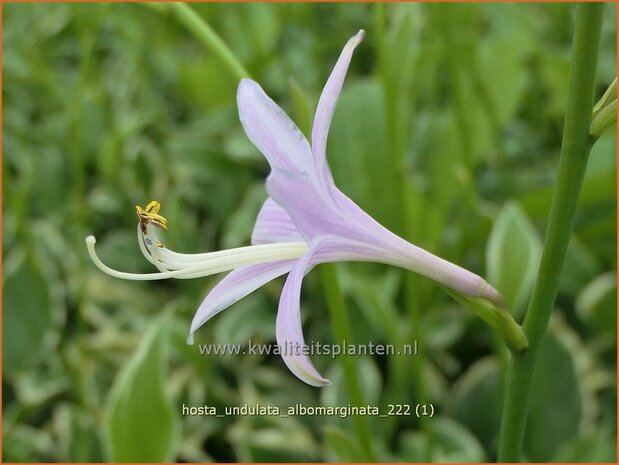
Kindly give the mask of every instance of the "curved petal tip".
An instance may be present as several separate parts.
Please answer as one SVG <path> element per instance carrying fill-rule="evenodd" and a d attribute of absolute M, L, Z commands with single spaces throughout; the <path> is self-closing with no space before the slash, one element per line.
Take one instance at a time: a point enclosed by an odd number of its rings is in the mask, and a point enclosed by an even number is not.
<path fill-rule="evenodd" d="M 330 385 L 331 381 L 321 376 L 309 362 L 309 364 L 303 359 L 299 357 L 289 356 L 283 356 L 284 361 L 292 373 L 302 381 L 314 387 L 324 387 Z"/>
<path fill-rule="evenodd" d="M 366 34 L 364 30 L 360 29 L 355 35 L 350 38 L 346 45 L 347 48 L 352 47 L 353 49 L 357 47 L 364 39 Z"/>

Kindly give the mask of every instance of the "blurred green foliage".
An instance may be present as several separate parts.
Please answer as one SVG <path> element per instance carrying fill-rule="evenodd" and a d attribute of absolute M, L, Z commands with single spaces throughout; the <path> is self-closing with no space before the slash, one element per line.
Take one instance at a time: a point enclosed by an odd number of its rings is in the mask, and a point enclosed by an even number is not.
<path fill-rule="evenodd" d="M 87 259 L 84 237 L 97 234 L 100 254 L 110 265 L 124 270 L 151 271 L 136 245 L 133 207 L 158 198 L 169 221 L 167 246 L 190 253 L 247 244 L 264 192 L 267 163 L 244 135 L 235 110 L 236 79 L 162 7 L 135 4 L 31 4 L 3 4 L 3 460 L 16 462 L 129 460 L 236 461 L 363 461 L 351 418 L 303 417 L 183 417 L 182 406 L 277 405 L 348 405 L 339 361 L 315 356 L 316 365 L 334 384 L 324 389 L 309 388 L 289 373 L 279 357 L 205 357 L 184 342 L 193 312 L 216 279 L 147 283 L 119 281 L 102 274 Z M 381 222 L 443 257 L 485 275 L 505 293 L 518 320 L 524 312 L 539 255 L 556 172 L 569 72 L 573 6 L 568 4 L 193 4 L 269 94 L 307 128 L 299 103 L 306 97 L 313 106 L 344 42 L 361 27 L 368 35 L 356 54 L 333 121 L 328 156 L 339 187 Z M 525 446 L 526 458 L 532 461 L 616 461 L 616 131 L 606 131 L 593 147 L 557 305 L 534 382 Z M 422 310 L 419 329 L 426 392 L 437 413 L 424 430 L 414 416 L 370 418 L 379 460 L 424 461 L 424 434 L 432 434 L 434 460 L 477 461 L 495 460 L 506 352 L 490 331 L 429 282 L 413 275 L 414 304 Z M 377 265 L 349 264 L 338 266 L 357 343 L 409 343 L 411 318 L 402 297 L 404 272 Z M 272 343 L 280 279 L 228 309 L 198 333 L 197 343 Z M 417 402 L 410 357 L 362 357 L 357 361 L 366 402 L 382 407 Z M 305 282 L 302 302 L 306 340 L 330 343 L 333 337 L 318 280 L 311 274 Z M 616 75 L 616 7 L 608 3 L 598 73 L 598 99 Z M 411 225 L 402 226 L 402 207 Z"/>

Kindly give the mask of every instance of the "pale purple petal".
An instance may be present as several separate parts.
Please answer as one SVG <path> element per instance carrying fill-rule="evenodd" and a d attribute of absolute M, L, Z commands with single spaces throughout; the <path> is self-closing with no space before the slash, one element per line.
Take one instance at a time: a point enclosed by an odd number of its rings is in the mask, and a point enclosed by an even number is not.
<path fill-rule="evenodd" d="M 315 161 L 318 179 L 326 183 L 332 183 L 332 177 L 326 159 L 326 148 L 329 129 L 337 101 L 354 51 L 357 46 L 364 38 L 365 32 L 361 30 L 347 42 L 323 90 L 316 110 L 312 132 L 312 149 Z"/>
<path fill-rule="evenodd" d="M 305 345 L 302 329 L 300 310 L 300 295 L 303 276 L 309 271 L 313 265 L 314 254 L 318 247 L 314 246 L 299 260 L 291 271 L 287 279 L 282 292 L 279 305 L 276 324 L 276 332 L 277 342 L 280 348 L 282 357 L 289 369 L 300 379 L 310 385 L 320 387 L 330 384 L 330 381 L 322 377 L 315 368 L 308 357 L 303 353 L 302 349 Z"/>
<path fill-rule="evenodd" d="M 489 300 L 497 305 L 502 305 L 503 299 L 500 294 L 479 276 L 410 243 L 390 231 L 372 218 L 333 185 L 329 196 L 307 176 L 282 172 L 275 172 L 267 179 L 267 189 L 272 198 L 289 214 L 298 231 L 308 243 L 328 236 L 339 239 L 340 260 L 381 262 L 402 267 L 418 273 L 470 297 L 481 297 Z M 326 255 L 321 261 L 336 261 Z"/>
<path fill-rule="evenodd" d="M 272 280 L 288 272 L 295 264 L 296 260 L 281 261 L 242 267 L 234 270 L 222 279 L 208 294 L 198 309 L 194 317 L 192 322 L 189 336 L 187 340 L 188 344 L 193 344 L 193 336 L 197 329 L 218 313 L 263 285 Z"/>
<path fill-rule="evenodd" d="M 247 79 L 242 79 L 239 85 L 237 93 L 237 102 L 240 120 L 248 137 L 267 159 L 271 167 L 289 171 L 299 171 L 314 175 L 315 173 L 312 153 L 308 142 L 296 125 L 276 103 L 266 95 L 262 88 L 254 81 Z"/>
<path fill-rule="evenodd" d="M 283 242 L 300 242 L 305 240 L 299 233 L 289 216 L 270 196 L 264 203 L 258 215 L 252 234 L 251 244 L 263 244 Z"/>
<path fill-rule="evenodd" d="M 281 351 L 282 358 L 290 370 L 300 379 L 310 385 L 320 387 L 331 383 L 319 374 L 308 357 L 303 352 L 305 344 L 302 328 L 300 309 L 300 298 L 302 282 L 305 275 L 318 263 L 353 260 L 364 254 L 367 248 L 365 244 L 330 236 L 323 236 L 312 244 L 306 254 L 298 260 L 290 272 L 281 294 L 276 323 L 276 338 Z"/>
<path fill-rule="evenodd" d="M 337 234 L 342 228 L 346 229 L 346 220 L 326 190 L 312 177 L 302 173 L 279 170 L 273 170 L 266 183 L 266 189 L 273 200 L 287 212 L 297 230 L 305 239 L 309 243 L 313 239 L 322 235 Z"/>
<path fill-rule="evenodd" d="M 378 225 L 374 230 L 366 229 L 363 234 L 358 234 L 354 239 L 352 233 L 347 237 L 332 237 L 327 247 L 323 247 L 315 256 L 318 262 L 353 261 L 368 261 L 388 264 L 401 267 L 415 272 L 431 279 L 466 296 L 487 299 L 501 308 L 504 304 L 504 299 L 500 293 L 479 276 L 465 269 L 412 244 Z"/>

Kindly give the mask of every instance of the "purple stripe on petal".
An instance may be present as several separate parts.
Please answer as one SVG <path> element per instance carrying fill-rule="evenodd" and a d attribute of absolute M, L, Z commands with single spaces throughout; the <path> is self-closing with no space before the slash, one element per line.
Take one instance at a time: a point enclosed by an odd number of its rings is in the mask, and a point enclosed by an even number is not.
<path fill-rule="evenodd" d="M 244 79 L 240 82 L 237 92 L 237 102 L 240 120 L 248 137 L 267 159 L 272 169 L 277 168 L 292 171 L 299 171 L 314 175 L 315 171 L 311 149 L 307 140 L 295 124 L 275 102 L 267 96 L 261 87 L 255 81 Z"/>
<path fill-rule="evenodd" d="M 198 309 L 192 321 L 190 332 L 187 342 L 193 344 L 193 335 L 197 330 L 201 326 L 218 313 L 263 285 L 279 276 L 289 272 L 296 262 L 296 260 L 281 261 L 242 267 L 234 270 L 222 279 L 208 294 Z"/>
<path fill-rule="evenodd" d="M 258 215 L 252 234 L 251 244 L 264 244 L 282 242 L 301 242 L 305 240 L 299 233 L 289 216 L 272 198 L 268 198 L 264 203 Z"/>

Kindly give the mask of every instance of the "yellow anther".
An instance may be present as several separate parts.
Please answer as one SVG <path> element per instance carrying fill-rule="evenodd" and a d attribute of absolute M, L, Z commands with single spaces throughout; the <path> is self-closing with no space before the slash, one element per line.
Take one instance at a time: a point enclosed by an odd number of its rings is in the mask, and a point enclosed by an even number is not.
<path fill-rule="evenodd" d="M 140 206 L 136 206 L 136 213 L 140 222 L 141 230 L 142 228 L 143 233 L 146 233 L 146 226 L 149 222 L 160 228 L 167 231 L 167 222 L 166 218 L 158 214 L 160 210 L 160 206 L 159 202 L 155 201 L 151 201 L 143 210 Z"/>

